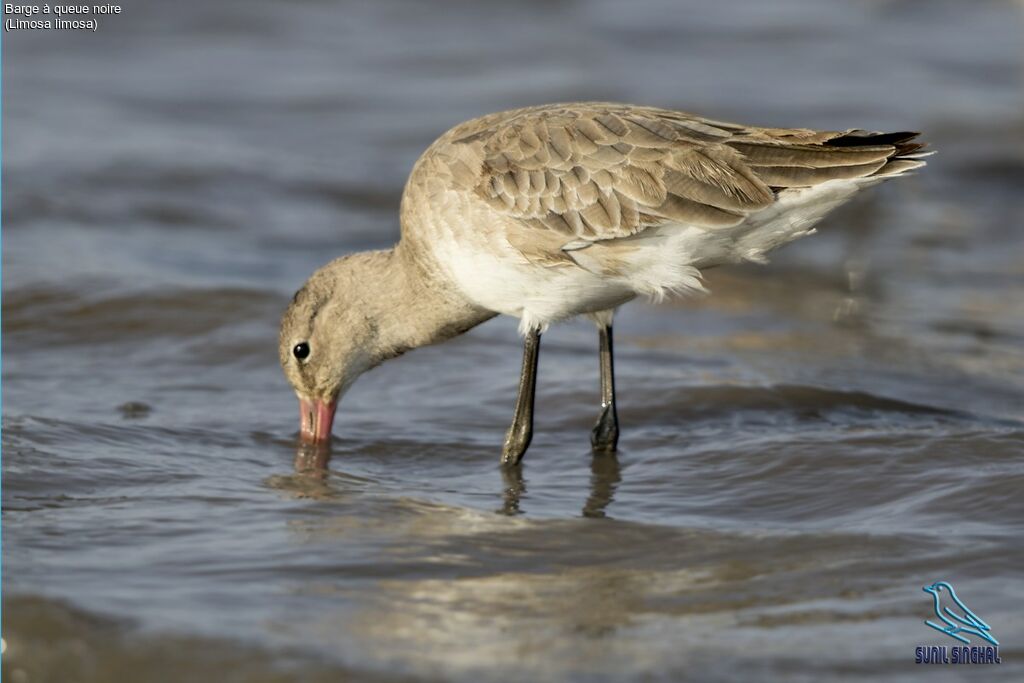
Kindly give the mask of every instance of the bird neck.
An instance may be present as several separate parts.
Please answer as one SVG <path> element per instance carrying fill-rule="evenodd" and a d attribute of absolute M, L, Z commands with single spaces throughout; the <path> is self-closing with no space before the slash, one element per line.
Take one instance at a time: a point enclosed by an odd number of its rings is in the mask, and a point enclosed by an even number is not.
<path fill-rule="evenodd" d="M 398 243 L 394 248 L 380 252 L 380 264 L 371 276 L 376 279 L 379 298 L 380 311 L 376 311 L 378 362 L 394 357 L 414 348 L 444 341 L 459 335 L 493 317 L 495 313 L 475 305 L 458 292 L 425 255 L 403 243 Z"/>

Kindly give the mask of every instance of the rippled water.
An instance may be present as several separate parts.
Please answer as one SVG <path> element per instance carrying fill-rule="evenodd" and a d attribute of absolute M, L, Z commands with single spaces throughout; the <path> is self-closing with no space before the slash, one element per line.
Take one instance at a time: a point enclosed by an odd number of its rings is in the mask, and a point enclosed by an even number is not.
<path fill-rule="evenodd" d="M 160 3 L 130 5 L 94 33 L 4 34 L 3 383 L 4 678 L 19 681 L 225 681 L 416 680 L 909 680 L 925 676 L 1020 680 L 1024 667 L 1024 474 L 1024 65 L 1022 5 L 1002 2 L 644 2 L 618 3 Z M 566 324 L 544 336 L 535 441 L 520 472 L 502 473 L 496 459 L 511 412 L 520 355 L 514 320 L 497 319 L 452 342 L 398 358 L 360 380 L 340 407 L 332 459 L 296 448 L 297 403 L 276 365 L 276 326 L 286 301 L 309 273 L 334 254 L 392 243 L 402 182 L 417 154 L 449 125 L 488 111 L 546 101 L 602 98 L 668 106 L 766 125 L 921 129 L 941 152 L 919 176 L 878 188 L 765 266 L 709 272 L 710 297 L 655 307 L 631 303 L 616 322 L 622 440 L 619 458 L 590 456 L 587 432 L 598 411 L 596 336 L 588 323 Z M 931 609 L 922 585 L 948 579 L 1001 640 L 1001 666 L 914 667 L 916 644 L 956 644 L 922 625 Z"/>

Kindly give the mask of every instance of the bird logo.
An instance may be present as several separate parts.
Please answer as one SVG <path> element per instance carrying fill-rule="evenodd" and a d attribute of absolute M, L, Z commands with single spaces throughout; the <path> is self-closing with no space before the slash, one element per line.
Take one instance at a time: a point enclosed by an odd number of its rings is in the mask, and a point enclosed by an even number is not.
<path fill-rule="evenodd" d="M 943 581 L 938 581 L 922 588 L 923 591 L 932 595 L 935 615 L 945 625 L 940 625 L 926 619 L 924 623 L 928 626 L 966 644 L 970 643 L 969 635 L 973 635 L 986 641 L 998 647 L 999 643 L 990 633 L 991 627 L 966 606 L 958 596 L 950 583 Z M 942 604 L 942 597 L 943 593 L 948 593 L 948 597 L 959 609 L 959 613 L 948 606 Z"/>

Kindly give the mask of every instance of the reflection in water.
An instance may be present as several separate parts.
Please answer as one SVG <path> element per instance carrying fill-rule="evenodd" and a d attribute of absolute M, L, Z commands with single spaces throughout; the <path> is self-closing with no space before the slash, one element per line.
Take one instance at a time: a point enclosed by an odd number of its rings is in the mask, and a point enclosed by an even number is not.
<path fill-rule="evenodd" d="M 521 496 L 526 493 L 526 488 L 522 463 L 512 466 L 500 468 L 503 482 L 503 507 L 497 512 L 511 516 L 518 515 L 523 513 L 520 507 Z"/>
<path fill-rule="evenodd" d="M 332 473 L 329 467 L 332 453 L 329 445 L 314 445 L 302 443 L 297 446 L 294 459 L 294 475 L 271 477 L 267 484 L 275 488 L 288 491 L 300 498 L 326 499 L 336 496 L 337 492 L 331 485 L 332 477 L 348 477 L 337 472 Z M 582 517 L 595 518 L 606 518 L 606 509 L 613 502 L 615 493 L 621 481 L 621 468 L 616 454 L 594 454 L 591 460 L 590 491 L 581 511 Z M 518 516 L 526 513 L 521 504 L 527 492 L 527 487 L 523 463 L 515 466 L 499 468 L 502 484 L 501 497 L 503 505 L 494 512 L 507 516 Z"/>
<path fill-rule="evenodd" d="M 570 567 L 556 572 L 506 572 L 455 579 L 384 580 L 378 584 L 385 601 L 362 603 L 362 608 L 344 621 L 335 621 L 329 612 L 318 614 L 308 637 L 324 639 L 332 647 L 342 638 L 377 656 L 388 656 L 414 670 L 427 670 L 466 676 L 470 679 L 557 680 L 569 678 L 568 672 L 582 672 L 588 681 L 612 668 L 621 676 L 623 664 L 653 666 L 658 660 L 656 653 L 665 643 L 643 644 L 641 630 L 644 617 L 664 627 L 662 614 L 645 615 L 647 601 L 661 596 L 652 587 L 670 586 L 681 592 L 691 588 L 701 578 L 686 570 L 662 573 L 631 569 Z"/>
<path fill-rule="evenodd" d="M 582 511 L 583 517 L 602 518 L 606 516 L 606 508 L 614 499 L 614 494 L 621 480 L 621 470 L 616 453 L 609 453 L 595 453 L 591 461 L 591 491 Z"/>
<path fill-rule="evenodd" d="M 274 488 L 288 491 L 300 498 L 326 499 L 336 496 L 337 492 L 331 485 L 332 472 L 329 468 L 332 452 L 329 445 L 314 445 L 302 443 L 296 446 L 293 475 L 271 477 L 267 483 Z M 606 518 L 606 508 L 613 502 L 616 489 L 621 481 L 621 468 L 616 454 L 600 454 L 594 453 L 591 460 L 590 491 L 582 510 L 582 516 L 592 518 Z M 494 512 L 508 516 L 514 516 L 526 514 L 521 504 L 527 490 L 523 463 L 515 466 L 499 468 L 502 481 L 502 506 Z M 347 476 L 336 472 L 334 476 Z"/>
<path fill-rule="evenodd" d="M 329 444 L 312 444 L 302 443 L 297 447 L 294 462 L 294 468 L 297 475 L 304 475 L 324 481 L 328 478 L 328 466 L 332 453 Z"/>
<path fill-rule="evenodd" d="M 439 506 L 429 510 L 405 507 L 401 523 L 333 518 L 302 526 L 308 548 L 343 548 L 343 556 L 360 558 L 332 565 L 333 575 L 323 574 L 301 583 L 303 593 L 317 600 L 307 619 L 291 623 L 288 639 L 329 650 L 350 661 L 385 658 L 407 670 L 434 672 L 437 680 L 648 680 L 631 675 L 636 671 L 665 671 L 664 680 L 749 680 L 725 677 L 693 678 L 683 674 L 688 667 L 741 658 L 748 664 L 791 653 L 792 640 L 764 635 L 774 629 L 801 637 L 823 624 L 835 629 L 836 624 L 905 627 L 919 600 L 908 591 L 899 590 L 882 601 L 858 601 L 858 597 L 883 592 L 891 579 L 860 575 L 859 569 L 883 556 L 890 570 L 911 572 L 933 563 L 925 558 L 930 542 L 868 535 L 846 535 L 823 541 L 809 554 L 806 539 L 798 535 L 726 533 L 638 524 L 611 519 L 599 524 L 587 519 L 549 520 L 514 519 Z M 819 658 L 824 666 L 833 666 L 847 656 L 844 647 L 824 648 Z M 353 588 L 353 579 L 372 579 L 374 591 Z M 814 637 L 835 644 L 845 635 L 814 632 Z M 375 553 L 369 569 L 355 550 Z M 837 603 L 838 610 L 821 609 L 826 602 Z M 428 573 L 413 561 L 427 559 Z M 760 680 L 789 680 L 784 676 L 770 676 Z"/>
<path fill-rule="evenodd" d="M 335 497 L 336 493 L 330 485 L 330 472 L 328 466 L 332 453 L 329 444 L 312 444 L 300 443 L 296 450 L 294 462 L 295 475 L 290 478 L 289 486 L 281 488 L 289 488 L 297 497 L 321 500 Z"/>
<path fill-rule="evenodd" d="M 591 458 L 590 493 L 582 509 L 582 516 L 592 518 L 606 518 L 606 508 L 613 502 L 615 492 L 621 480 L 621 468 L 616 454 L 595 454 Z M 497 512 L 510 516 L 520 515 L 525 513 L 521 506 L 522 498 L 527 491 L 525 479 L 523 475 L 523 464 L 501 468 L 503 487 L 502 493 L 503 505 Z"/>
<path fill-rule="evenodd" d="M 330 445 L 319 445 L 301 444 L 297 447 L 294 459 L 294 474 L 270 476 L 265 482 L 268 487 L 287 492 L 294 498 L 323 500 L 335 497 L 337 494 L 330 485 L 330 473 L 328 466 L 331 456 Z"/>

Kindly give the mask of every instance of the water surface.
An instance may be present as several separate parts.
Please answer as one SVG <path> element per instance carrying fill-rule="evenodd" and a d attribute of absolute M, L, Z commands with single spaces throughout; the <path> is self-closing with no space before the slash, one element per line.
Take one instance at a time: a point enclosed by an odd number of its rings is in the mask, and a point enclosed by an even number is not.
<path fill-rule="evenodd" d="M 4 35 L 3 384 L 4 677 L 24 681 L 302 680 L 502 680 L 899 681 L 927 676 L 1019 680 L 1022 675 L 1024 528 L 1024 96 L 1021 4 L 1002 2 L 643 2 L 537 2 L 489 8 L 485 3 L 141 3 L 104 22 L 100 34 L 12 33 Z M 553 328 L 542 343 L 535 440 L 520 472 L 502 473 L 496 462 L 514 398 L 520 351 L 513 320 L 496 319 L 447 344 L 410 353 L 362 377 L 340 407 L 331 459 L 296 447 L 297 404 L 276 363 L 276 322 L 291 295 L 314 268 L 335 255 L 394 242 L 401 186 L 416 156 L 446 127 L 481 113 L 527 104 L 572 99 L 619 99 L 769 125 L 921 129 L 941 152 L 920 175 L 877 188 L 764 266 L 708 272 L 709 297 L 663 305 L 629 304 L 616 321 L 622 437 L 618 458 L 590 456 L 587 433 L 598 412 L 596 334 L 583 321 Z M 930 602 L 921 586 L 948 579 L 1002 642 L 999 667 L 914 668 L 914 646 L 956 644 L 923 626 Z"/>

